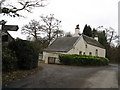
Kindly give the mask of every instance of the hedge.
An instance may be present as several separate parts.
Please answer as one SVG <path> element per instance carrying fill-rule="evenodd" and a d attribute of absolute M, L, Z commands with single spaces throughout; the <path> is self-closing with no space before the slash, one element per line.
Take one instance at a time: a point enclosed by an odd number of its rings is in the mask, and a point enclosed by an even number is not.
<path fill-rule="evenodd" d="M 60 55 L 59 56 L 60 61 L 62 64 L 69 65 L 95 65 L 93 66 L 100 65 L 108 65 L 109 64 L 109 60 L 107 58 L 95 56 L 82 55 L 72 54 L 62 54 Z"/>
<path fill-rule="evenodd" d="M 37 67 L 38 65 L 38 58 L 39 54 L 37 50 L 31 42 L 23 40 L 18 39 L 15 41 L 13 41 L 9 43 L 8 48 L 14 51 L 15 51 L 16 57 L 17 55 L 18 63 L 17 61 L 19 69 L 23 69 L 24 70 L 28 69 L 29 70 Z"/>
<path fill-rule="evenodd" d="M 17 59 L 15 53 L 7 48 L 3 48 L 2 51 L 2 71 L 5 72 L 12 72 L 17 70 Z"/>

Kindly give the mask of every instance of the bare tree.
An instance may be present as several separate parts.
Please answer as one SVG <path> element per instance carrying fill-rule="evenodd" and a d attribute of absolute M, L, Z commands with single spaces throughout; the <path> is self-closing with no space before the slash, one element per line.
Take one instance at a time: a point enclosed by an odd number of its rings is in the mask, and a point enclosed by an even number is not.
<path fill-rule="evenodd" d="M 105 30 L 105 34 L 107 38 L 107 42 L 110 44 L 112 44 L 112 42 L 118 39 L 118 36 L 115 31 L 112 27 L 106 28 L 102 27 L 104 26 L 99 26 L 98 28 L 103 30 L 104 32 Z"/>
<path fill-rule="evenodd" d="M 72 36 L 71 32 L 66 32 L 65 37 L 72 37 Z"/>
<path fill-rule="evenodd" d="M 21 33 L 23 34 L 27 34 L 29 36 L 33 36 L 35 39 L 36 42 L 40 36 L 42 32 L 42 30 L 41 26 L 39 22 L 35 20 L 31 20 L 31 22 L 29 22 L 29 24 L 22 27 L 22 29 Z"/>
<path fill-rule="evenodd" d="M 3 5 L 3 8 L 2 5 L 6 0 L 2 0 L 0 3 L 0 7 L 1 11 L 0 13 L 4 14 L 5 15 L 9 15 L 14 17 L 19 16 L 21 16 L 17 13 L 20 11 L 25 10 L 29 12 L 31 12 L 32 9 L 36 7 L 42 7 L 47 6 L 43 3 L 47 0 L 18 0 L 18 2 L 21 6 L 21 8 L 15 7 L 17 6 L 9 5 L 9 4 L 6 6 Z"/>
<path fill-rule="evenodd" d="M 49 42 L 47 43 L 49 43 L 56 38 L 64 36 L 64 31 L 62 30 L 60 30 L 60 25 L 61 21 L 55 18 L 53 14 L 50 14 L 50 16 L 43 16 L 43 15 L 39 18 L 42 20 L 39 21 L 33 20 L 32 19 L 30 23 L 29 21 L 29 24 L 22 27 L 22 29 L 21 33 L 23 34 L 27 34 L 29 38 L 30 36 L 31 38 L 31 36 L 35 38 L 36 41 L 39 41 L 37 40 L 41 41 L 42 37 L 41 39 L 41 34 L 43 34 L 45 39 Z"/>
<path fill-rule="evenodd" d="M 55 14 L 51 14 L 48 16 L 49 15 L 45 16 L 42 16 L 44 15 L 40 16 L 40 17 L 42 24 L 42 28 L 47 35 L 48 40 L 49 44 L 57 35 L 58 37 L 58 34 L 62 32 L 59 28 L 60 28 L 60 25 L 61 21 L 55 18 L 54 15 Z M 59 31 L 59 32 L 58 33 L 58 31 Z"/>
<path fill-rule="evenodd" d="M 63 37 L 64 35 L 64 31 L 62 30 L 55 30 L 57 31 L 53 32 L 55 37 L 58 38 L 59 37 Z"/>

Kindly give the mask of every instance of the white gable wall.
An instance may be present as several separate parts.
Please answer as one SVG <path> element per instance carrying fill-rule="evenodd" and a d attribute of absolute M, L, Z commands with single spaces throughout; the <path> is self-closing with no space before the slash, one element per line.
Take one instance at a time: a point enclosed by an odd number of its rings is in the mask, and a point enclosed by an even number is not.
<path fill-rule="evenodd" d="M 59 54 L 63 54 L 61 53 L 59 53 L 55 52 L 57 53 L 51 52 L 45 52 L 44 50 L 43 55 L 43 60 L 46 62 L 44 63 L 48 63 L 48 59 L 49 57 L 53 57 L 56 58 L 55 63 L 59 63 Z"/>
<path fill-rule="evenodd" d="M 105 49 L 95 46 L 88 44 L 84 41 L 83 37 L 80 37 L 79 41 L 78 42 L 74 47 L 74 48 L 70 50 L 67 54 L 79 54 L 80 50 L 82 52 L 82 56 L 84 52 L 86 54 L 84 55 L 89 55 L 90 51 L 92 54 L 92 56 L 96 56 L 96 48 L 98 51 L 98 56 L 103 57 L 105 57 L 105 53 L 106 53 Z M 87 44 L 87 48 L 86 46 Z"/>
<path fill-rule="evenodd" d="M 85 53 L 85 40 L 84 42 L 83 37 L 80 37 L 79 40 L 75 46 L 69 51 L 68 50 L 68 54 L 79 54 L 80 51 L 84 51 Z"/>

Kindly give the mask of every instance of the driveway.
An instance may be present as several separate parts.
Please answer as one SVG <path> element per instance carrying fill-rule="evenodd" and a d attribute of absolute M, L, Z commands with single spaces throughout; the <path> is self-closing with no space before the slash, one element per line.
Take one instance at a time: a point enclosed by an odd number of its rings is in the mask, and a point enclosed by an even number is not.
<path fill-rule="evenodd" d="M 85 66 L 87 67 L 77 66 L 67 66 L 63 65 L 47 64 L 40 64 L 44 69 L 42 71 L 38 71 L 38 72 L 34 74 L 20 79 L 21 80 L 16 80 L 9 82 L 7 86 L 4 86 L 4 88 L 118 88 L 118 69 L 117 65 L 113 64 L 112 64 L 108 66 L 98 67 L 93 66 L 95 67 L 89 66 L 91 67 Z"/>

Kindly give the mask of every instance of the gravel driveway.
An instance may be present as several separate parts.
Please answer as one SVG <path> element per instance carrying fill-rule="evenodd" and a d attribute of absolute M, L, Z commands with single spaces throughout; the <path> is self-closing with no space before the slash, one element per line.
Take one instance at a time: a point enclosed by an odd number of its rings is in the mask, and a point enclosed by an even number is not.
<path fill-rule="evenodd" d="M 85 66 L 87 67 L 75 66 L 67 66 L 63 65 L 47 64 L 39 64 L 44 68 L 43 70 L 36 73 L 32 75 L 22 78 L 19 80 L 15 80 L 11 82 L 7 83 L 9 84 L 3 88 L 118 88 L 117 72 L 118 68 L 117 65 L 112 65 L 100 67 L 91 67 Z"/>

